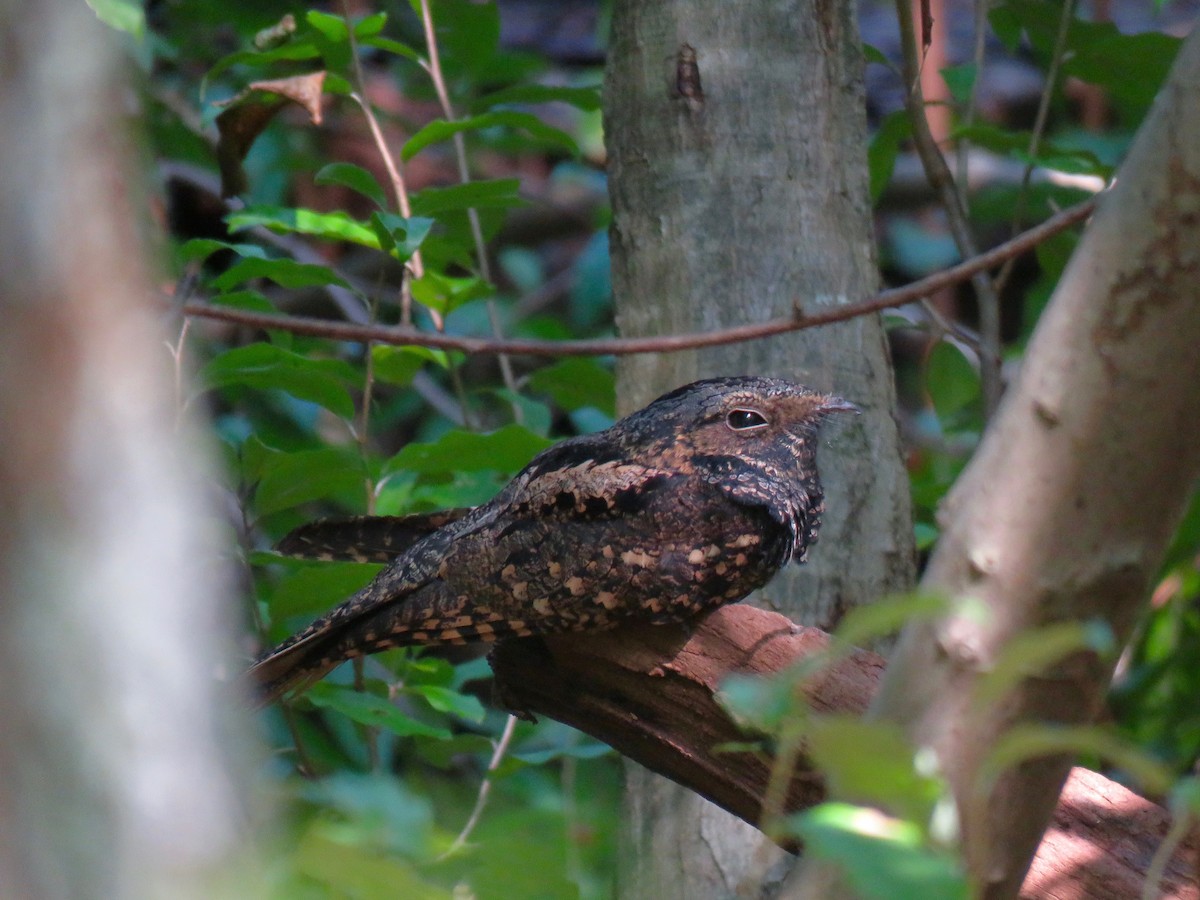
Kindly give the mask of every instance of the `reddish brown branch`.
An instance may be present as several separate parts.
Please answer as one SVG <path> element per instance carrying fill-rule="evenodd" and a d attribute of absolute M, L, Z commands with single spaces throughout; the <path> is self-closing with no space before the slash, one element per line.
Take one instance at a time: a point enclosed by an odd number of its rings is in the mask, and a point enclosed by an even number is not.
<path fill-rule="evenodd" d="M 491 657 L 501 699 L 512 707 L 566 722 L 605 742 L 637 762 L 697 792 L 753 825 L 760 821 L 772 760 L 763 753 L 722 751 L 722 746 L 747 740 L 714 699 L 722 678 L 733 672 L 772 675 L 827 647 L 829 638 L 823 631 L 796 626 L 783 616 L 740 604 L 719 609 L 688 633 L 678 627 L 648 626 L 498 645 Z M 1022 897 L 1103 900 L 1137 896 L 1149 859 L 1171 823 L 1167 811 L 1095 773 L 1076 768 L 1063 791 L 1053 823 L 1026 880 Z M 883 668 L 882 657 L 858 650 L 803 688 L 809 704 L 818 711 L 859 713 L 866 709 Z M 1194 858 L 1200 843 L 1193 835 L 1167 869 L 1162 895 L 1183 900 L 1200 900 L 1200 895 L 1184 857 Z M 802 757 L 787 794 L 787 810 L 799 810 L 822 801 L 825 791 L 821 778 Z"/>
<path fill-rule="evenodd" d="M 916 301 L 1005 262 L 1092 215 L 1097 199 L 1090 199 L 1065 210 L 991 250 L 908 285 L 886 290 L 864 300 L 811 313 L 797 311 L 796 315 L 714 331 L 645 338 L 620 338 L 564 341 L 474 338 L 426 332 L 409 327 L 335 322 L 314 318 L 267 314 L 201 303 L 185 303 L 181 309 L 186 314 L 264 329 L 275 329 L 337 340 L 432 347 L 475 354 L 521 354 L 544 357 L 614 355 L 672 352 L 735 343 L 845 321 Z"/>
<path fill-rule="evenodd" d="M 572 635 L 498 646 L 491 657 L 504 704 L 548 716 L 596 736 L 629 757 L 684 784 L 748 822 L 759 822 L 772 762 L 765 753 L 712 751 L 724 745 L 747 742 L 747 736 L 723 712 L 714 699 L 722 677 L 739 670 L 769 675 L 826 647 L 829 636 L 816 629 L 798 628 L 782 616 L 747 606 L 720 610 L 688 635 L 681 628 L 646 626 L 586 636 Z M 882 658 L 860 651 L 805 688 L 809 702 L 818 710 L 864 712 L 882 667 Z M 824 785 L 808 766 L 803 766 L 789 789 L 788 808 L 803 809 L 823 800 Z"/>

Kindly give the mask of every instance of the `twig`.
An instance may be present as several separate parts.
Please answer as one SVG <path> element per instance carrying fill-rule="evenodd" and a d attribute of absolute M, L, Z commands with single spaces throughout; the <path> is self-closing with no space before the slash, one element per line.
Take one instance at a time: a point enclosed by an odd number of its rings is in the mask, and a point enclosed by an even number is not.
<path fill-rule="evenodd" d="M 421 0 L 421 12 L 425 38 L 429 56 L 427 70 L 434 85 L 445 119 L 449 122 L 455 121 L 456 116 L 449 95 L 440 61 L 440 55 L 429 0 Z M 489 285 L 493 283 L 490 263 L 478 212 L 475 207 L 467 207 L 467 215 L 481 276 Z M 497 358 L 503 381 L 510 394 L 512 412 L 516 423 L 523 424 L 524 416 L 520 405 L 516 399 L 516 382 L 509 356 L 501 352 Z M 460 183 L 466 185 L 471 181 L 464 135 L 460 132 L 455 132 L 452 137 Z M 499 339 L 504 336 L 494 298 L 489 298 L 485 305 L 493 336 Z"/>
<path fill-rule="evenodd" d="M 706 332 L 685 333 L 672 336 L 561 341 L 524 339 L 487 339 L 426 332 L 405 326 L 374 326 L 301 317 L 266 314 L 228 307 L 190 302 L 182 308 L 186 314 L 250 326 L 347 341 L 372 341 L 395 345 L 414 345 L 479 354 L 500 352 L 545 357 L 617 355 L 675 352 L 691 349 L 737 343 L 848 320 L 914 302 L 1003 263 L 1090 216 L 1098 201 L 1094 198 L 1068 208 L 1005 243 L 947 269 L 907 285 L 882 291 L 862 301 L 807 314 L 800 310 L 793 316 Z"/>
<path fill-rule="evenodd" d="M 411 218 L 411 204 L 403 176 L 386 141 L 372 107 L 366 97 L 366 84 L 347 0 L 342 0 L 341 7 L 347 25 L 352 64 L 357 89 L 349 95 L 361 108 L 388 176 L 400 215 L 406 219 Z M 407 324 L 412 321 L 411 294 L 404 281 L 401 291 L 401 309 L 402 321 Z M 415 278 L 421 278 L 425 274 L 420 250 L 415 250 L 407 263 Z M 436 325 L 441 328 L 441 316 L 434 310 L 429 311 Z"/>
<path fill-rule="evenodd" d="M 177 340 L 173 343 L 167 342 L 166 346 L 173 360 L 175 425 L 176 432 L 181 428 L 187 409 L 187 401 L 185 397 L 183 359 L 187 337 L 191 324 L 191 318 L 182 314 Z M 187 265 L 176 284 L 172 299 L 180 310 L 193 294 L 198 276 L 198 264 Z"/>
<path fill-rule="evenodd" d="M 510 714 L 500 737 L 496 744 L 484 778 L 479 789 L 475 805 L 465 825 L 450 847 L 436 859 L 441 861 L 450 857 L 463 847 L 480 820 L 490 794 L 493 776 L 502 761 L 513 736 L 517 719 L 515 715 Z"/>
<path fill-rule="evenodd" d="M 931 133 L 925 113 L 920 81 L 921 66 L 910 0 L 896 0 L 900 28 L 906 86 L 905 103 L 911 122 L 914 142 L 928 179 L 939 196 L 952 235 L 961 255 L 966 258 L 977 257 L 978 251 L 953 176 Z M 998 405 L 1001 392 L 1000 315 L 998 294 L 985 270 L 978 270 L 970 279 L 976 293 L 980 319 L 980 367 L 986 417 L 990 417 Z"/>
<path fill-rule="evenodd" d="M 1012 217 L 1012 233 L 1017 233 L 1027 205 L 1029 184 L 1036 164 L 1036 158 L 1047 122 L 1049 109 L 1065 49 L 1076 0 L 1063 0 L 1061 15 L 1044 87 L 1040 99 L 1027 151 L 1029 158 L 1025 166 Z M 1000 292 L 1010 277 L 1016 260 L 1011 258 L 1002 268 L 995 281 L 996 291 Z"/>
<path fill-rule="evenodd" d="M 986 46 L 988 0 L 974 0 L 974 42 L 973 55 L 974 73 L 965 111 L 963 115 L 963 123 L 968 129 L 973 125 L 978 109 L 979 86 L 983 76 Z M 968 190 L 970 182 L 969 170 L 970 140 L 964 137 L 958 140 L 956 147 L 956 183 L 958 187 L 959 199 L 965 213 L 969 213 L 969 197 Z"/>

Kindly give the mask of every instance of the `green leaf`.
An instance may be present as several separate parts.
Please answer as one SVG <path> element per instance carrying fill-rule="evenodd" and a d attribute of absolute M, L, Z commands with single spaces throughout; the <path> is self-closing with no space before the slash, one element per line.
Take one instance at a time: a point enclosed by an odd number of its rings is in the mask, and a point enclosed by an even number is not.
<path fill-rule="evenodd" d="M 577 742 L 543 749 L 523 750 L 511 754 L 512 757 L 530 765 L 542 765 L 558 759 L 569 758 L 588 760 L 595 759 L 612 754 L 614 750 L 606 745 L 597 741 Z"/>
<path fill-rule="evenodd" d="M 475 130 L 497 127 L 517 128 L 528 132 L 532 138 L 543 144 L 563 150 L 573 156 L 578 155 L 578 148 L 573 138 L 561 130 L 548 125 L 532 114 L 510 110 L 489 112 L 450 122 L 442 119 L 435 120 L 422 128 L 403 145 L 401 152 L 402 159 L 406 162 L 427 146 L 450 139 L 454 134 Z"/>
<path fill-rule="evenodd" d="M 918 823 L 926 823 L 943 792 L 940 780 L 918 772 L 914 762 L 916 754 L 899 725 L 880 721 L 866 722 L 851 715 L 812 716 L 805 734 L 805 750 L 826 777 L 831 798 L 883 807 Z"/>
<path fill-rule="evenodd" d="M 1082 49 L 1063 64 L 1063 74 L 1105 87 L 1114 103 L 1126 118 L 1133 122 L 1141 119 L 1149 108 L 1165 81 L 1182 42 L 1180 38 L 1154 31 L 1147 31 L 1136 34 L 1113 34 Z"/>
<path fill-rule="evenodd" d="M 458 669 L 446 660 L 431 656 L 421 656 L 419 657 L 407 657 L 401 675 L 408 686 L 422 685 L 450 686 L 456 689 L 462 686 L 462 683 L 455 684 Z M 477 677 L 485 679 L 491 677 L 491 671 L 485 658 L 480 657 L 478 661 L 483 663 L 483 672 Z"/>
<path fill-rule="evenodd" d="M 450 431 L 433 443 L 411 443 L 390 460 L 386 467 L 388 471 L 402 470 L 428 474 L 433 473 L 482 471 L 517 472 L 539 452 L 555 443 L 540 437 L 522 426 L 511 424 L 490 433 L 482 434 L 458 429 Z"/>
<path fill-rule="evenodd" d="M 1024 151 L 1030 144 L 1030 133 L 1006 129 L 985 123 L 976 123 L 969 126 L 960 126 L 954 129 L 952 134 L 955 139 L 969 140 L 972 144 L 1002 155 L 1010 155 Z"/>
<path fill-rule="evenodd" d="M 376 36 L 365 38 L 361 42 L 364 46 L 368 46 L 394 54 L 418 63 L 423 61 L 419 53 L 414 49 L 398 41 L 382 37 Z"/>
<path fill-rule="evenodd" d="M 1090 754 L 1124 770 L 1137 781 L 1143 793 L 1162 794 L 1168 792 L 1174 779 L 1170 769 L 1136 745 L 1099 726 L 1087 725 L 1017 725 L 999 738 L 985 761 L 980 773 L 984 786 L 992 784 L 1005 770 L 1033 759 L 1064 755 L 1074 757 L 1083 754 Z"/>
<path fill-rule="evenodd" d="M 260 480 L 263 474 L 270 466 L 283 452 L 267 445 L 255 434 L 251 433 L 241 444 L 237 449 L 238 468 L 242 481 L 247 484 L 252 484 Z"/>
<path fill-rule="evenodd" d="M 514 178 L 475 181 L 443 188 L 426 188 L 411 197 L 411 207 L 414 215 L 431 216 L 448 211 L 472 208 L 513 208 L 528 205 L 518 194 L 520 181 Z"/>
<path fill-rule="evenodd" d="M 246 258 L 237 262 L 213 281 L 213 286 L 222 292 L 252 279 L 264 278 L 289 289 L 294 289 L 334 284 L 344 287 L 350 286 L 327 266 L 300 263 L 290 259 L 270 259 Z"/>
<path fill-rule="evenodd" d="M 448 76 L 453 77 L 457 72 L 465 74 L 473 84 L 512 82 L 517 79 L 503 77 L 498 71 L 497 49 L 500 35 L 500 21 L 498 5 L 494 3 L 480 3 L 473 0 L 439 0 L 433 5 L 437 39 L 444 68 L 449 69 Z M 417 0 L 409 0 L 419 21 L 422 16 L 421 3 Z"/>
<path fill-rule="evenodd" d="M 277 309 L 261 292 L 252 290 L 241 290 L 239 291 L 226 292 L 214 295 L 210 302 L 216 306 L 225 306 L 265 313 L 276 313 Z"/>
<path fill-rule="evenodd" d="M 869 43 L 863 42 L 862 47 L 865 62 L 869 64 L 874 63 L 890 68 L 894 68 L 891 62 L 886 55 L 880 49 Z"/>
<path fill-rule="evenodd" d="M 215 388 L 238 384 L 260 389 L 280 389 L 300 399 L 315 403 L 346 419 L 354 417 L 354 405 L 347 388 L 355 379 L 355 371 L 349 364 L 339 360 L 312 359 L 264 342 L 258 342 L 221 353 L 209 362 L 200 373 L 201 382 Z"/>
<path fill-rule="evenodd" d="M 334 184 L 347 187 L 366 197 L 382 209 L 387 208 L 387 198 L 384 190 L 372 173 L 360 166 L 343 162 L 336 162 L 322 167 L 314 176 L 314 184 L 321 186 Z"/>
<path fill-rule="evenodd" d="M 572 357 L 537 370 L 528 378 L 529 390 L 549 395 L 556 405 L 569 412 L 588 406 L 596 407 L 609 416 L 615 414 L 615 378 L 610 368 L 602 365 L 593 358 Z"/>
<path fill-rule="evenodd" d="M 993 33 L 1009 53 L 1015 55 L 1018 51 L 1021 42 L 1022 28 L 1020 20 L 1013 10 L 1004 6 L 997 6 L 989 12 L 988 17 Z"/>
<path fill-rule="evenodd" d="M 934 524 L 922 522 L 914 523 L 914 532 L 916 547 L 919 551 L 929 550 L 935 544 L 939 535 L 939 530 Z"/>
<path fill-rule="evenodd" d="M 415 374 L 428 363 L 433 363 L 444 369 L 449 365 L 448 356 L 445 351 L 431 348 L 414 346 L 372 345 L 371 349 L 373 369 L 376 378 L 387 383 L 405 386 L 410 385 Z"/>
<path fill-rule="evenodd" d="M 491 286 L 481 278 L 473 277 L 460 278 L 442 274 L 427 269 L 423 277 L 412 282 L 411 287 L 413 299 L 445 316 L 469 301 L 491 296 L 494 292 Z"/>
<path fill-rule="evenodd" d="M 410 687 L 411 692 L 422 697 L 437 711 L 454 715 L 471 722 L 478 723 L 483 721 L 486 711 L 478 698 L 439 685 L 425 684 Z"/>
<path fill-rule="evenodd" d="M 366 16 L 354 26 L 354 36 L 359 40 L 376 36 L 380 34 L 385 26 L 388 18 L 387 13 L 381 12 Z"/>
<path fill-rule="evenodd" d="M 86 0 L 87 4 L 104 24 L 116 30 L 129 34 L 139 42 L 143 39 L 145 32 L 145 13 L 143 0 Z"/>
<path fill-rule="evenodd" d="M 383 728 L 400 736 L 422 736 L 446 739 L 451 737 L 449 730 L 441 727 L 429 725 L 407 715 L 386 698 L 325 683 L 319 683 L 311 688 L 305 696 L 317 707 L 330 709 L 364 725 Z"/>
<path fill-rule="evenodd" d="M 795 722 L 798 715 L 804 715 L 805 709 L 798 707 L 795 672 L 785 671 L 769 678 L 733 674 L 722 680 L 717 699 L 722 708 L 745 730 L 770 735 L 777 733 L 785 721 Z"/>
<path fill-rule="evenodd" d="M 280 579 L 268 599 L 267 604 L 274 622 L 300 615 L 315 615 L 329 610 L 365 586 L 381 569 L 382 565 L 339 562 L 335 563 L 307 564 Z"/>
<path fill-rule="evenodd" d="M 877 203 L 892 176 L 901 145 L 911 136 L 911 123 L 905 110 L 898 110 L 885 117 L 870 142 L 868 149 L 868 161 L 870 181 L 870 196 L 873 204 Z"/>
<path fill-rule="evenodd" d="M 1154 30 L 1133 34 L 1122 34 L 1113 22 L 1092 22 L 1076 17 L 1069 24 L 1062 74 L 1102 86 L 1122 116 L 1131 126 L 1143 117 L 1163 83 L 1181 43 L 1179 39 Z M 1024 33 L 1038 58 L 1044 62 L 1052 55 L 1058 37 L 1060 10 L 1057 5 L 1039 0 L 1007 0 L 1002 6 L 993 10 L 989 17 L 997 36 L 1012 50 L 1016 50 Z"/>
<path fill-rule="evenodd" d="M 364 490 L 364 474 L 360 460 L 348 451 L 334 448 L 325 448 L 278 454 L 265 470 L 255 492 L 254 507 L 261 517 L 305 503 Z"/>
<path fill-rule="evenodd" d="M 407 219 L 400 216 L 382 211 L 373 212 L 370 222 L 370 227 L 377 240 L 376 245 L 401 262 L 406 262 L 421 246 L 429 235 L 434 223 L 433 219 L 415 216 Z"/>
<path fill-rule="evenodd" d="M 216 239 L 196 238 L 188 241 L 181 246 L 179 252 L 182 259 L 186 261 L 204 260 L 213 254 L 222 250 L 229 250 L 244 258 L 251 258 L 268 259 L 266 251 L 258 245 L 241 243 L 232 243 Z"/>
<path fill-rule="evenodd" d="M 974 63 L 965 63 L 960 65 L 948 67 L 941 70 L 941 74 L 954 100 L 964 106 L 968 104 L 977 76 L 977 68 Z"/>
<path fill-rule="evenodd" d="M 348 80 L 335 72 L 327 72 L 324 84 L 324 89 L 323 93 L 344 96 L 349 96 L 354 92 L 354 88 Z"/>
<path fill-rule="evenodd" d="M 297 883 L 284 882 L 278 896 L 317 896 L 371 898 L 403 897 L 407 900 L 450 900 L 453 895 L 450 890 L 424 880 L 417 865 L 398 853 L 382 855 L 369 838 L 347 843 L 344 835 L 332 832 L 326 823 L 315 820 L 297 844 L 289 862 L 295 871 Z M 414 849 L 410 855 L 419 857 L 423 850 Z M 280 888 L 279 884 L 273 881 L 273 887 Z"/>
<path fill-rule="evenodd" d="M 1061 622 L 1022 631 L 1009 640 L 990 669 L 976 685 L 976 708 L 986 708 L 996 703 L 1025 679 L 1047 675 L 1052 667 L 1081 651 L 1090 651 L 1107 656 L 1114 651 L 1115 639 L 1110 627 L 1102 621 L 1093 620 L 1086 622 Z"/>
<path fill-rule="evenodd" d="M 939 419 L 944 423 L 975 401 L 981 396 L 981 384 L 978 372 L 954 343 L 943 340 L 936 344 L 927 357 L 925 369 L 926 387 Z"/>
<path fill-rule="evenodd" d="M 855 607 L 844 615 L 835 633 L 838 642 L 847 646 L 861 646 L 898 631 L 904 626 L 913 621 L 933 618 L 945 614 L 951 607 L 949 600 L 934 594 L 921 594 L 915 593 L 884 599 L 873 603 Z"/>
<path fill-rule="evenodd" d="M 793 817 L 790 822 L 794 830 L 803 840 L 808 854 L 837 864 L 853 888 L 865 900 L 966 900 L 970 895 L 967 881 L 958 861 L 948 853 L 934 850 L 924 845 L 920 829 L 914 824 L 891 818 L 877 811 L 838 803 L 826 803 Z"/>
<path fill-rule="evenodd" d="M 515 419 L 519 419 L 527 428 L 540 436 L 549 436 L 553 423 L 553 418 L 549 405 L 541 400 L 529 396 L 519 391 L 512 391 L 507 388 L 486 389 L 486 393 L 491 393 L 499 399 L 502 405 L 513 409 Z"/>
<path fill-rule="evenodd" d="M 1065 147 L 1045 139 L 1040 142 L 1037 154 L 1032 156 L 1028 152 L 1031 138 L 1030 133 L 1003 129 L 987 124 L 976 124 L 954 128 L 953 135 L 956 139 L 967 141 L 1024 163 L 1073 174 L 1083 174 L 1107 177 L 1111 174 L 1112 167 L 1103 163 L 1093 151 L 1084 147 Z"/>
<path fill-rule="evenodd" d="M 601 108 L 601 86 L 556 86 L 536 84 L 511 86 L 476 99 L 471 106 L 474 111 L 481 112 L 502 104 L 540 104 L 554 102 L 564 102 L 584 111 L 592 112 Z"/>
<path fill-rule="evenodd" d="M 1012 155 L 1023 163 L 1069 174 L 1090 175 L 1106 179 L 1111 176 L 1113 168 L 1105 164 L 1092 151 L 1080 148 L 1064 148 L 1049 142 L 1043 142 L 1037 154 L 1032 156 L 1024 150 L 1016 151 Z"/>
<path fill-rule="evenodd" d="M 228 214 L 226 221 L 231 230 L 236 231 L 262 226 L 276 233 L 300 233 L 330 240 L 342 240 L 380 250 L 380 244 L 374 230 L 366 224 L 355 219 L 344 211 L 320 212 L 310 209 L 256 205 Z"/>
<path fill-rule="evenodd" d="M 349 38 L 349 30 L 343 17 L 334 15 L 315 10 L 309 10 L 305 16 L 307 23 L 320 33 L 328 40 L 335 43 L 347 42 Z"/>
<path fill-rule="evenodd" d="M 319 58 L 321 53 L 311 39 L 301 38 L 293 38 L 290 42 L 268 50 L 243 50 L 232 53 L 224 57 L 212 66 L 206 74 L 201 89 L 201 99 L 205 96 L 208 85 L 232 66 L 244 64 L 260 68 L 269 66 L 281 61 L 301 61 Z"/>

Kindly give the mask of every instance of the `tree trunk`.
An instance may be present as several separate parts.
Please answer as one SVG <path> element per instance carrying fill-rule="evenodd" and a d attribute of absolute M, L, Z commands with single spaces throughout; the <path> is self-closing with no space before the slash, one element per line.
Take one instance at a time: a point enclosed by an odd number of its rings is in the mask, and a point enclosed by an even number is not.
<path fill-rule="evenodd" d="M 712 329 L 838 304 L 870 294 L 877 285 L 865 164 L 866 131 L 860 50 L 852 3 L 842 2 L 729 3 L 715 0 L 650 4 L 620 0 L 615 3 L 604 107 L 613 213 L 611 234 L 613 276 L 620 330 L 630 336 Z M 756 343 L 621 360 L 617 392 L 624 411 L 638 407 L 665 390 L 708 375 L 757 373 L 788 377 L 851 399 L 865 410 L 857 422 L 832 427 L 819 459 L 828 494 L 825 526 L 809 563 L 780 577 L 757 599 L 809 624 L 830 628 L 846 609 L 911 586 L 913 562 L 908 488 L 892 414 L 893 384 L 880 322 L 872 318 Z M 787 864 L 758 832 L 665 780 L 630 765 L 619 877 L 621 897 L 752 896 L 768 868 Z"/>
<path fill-rule="evenodd" d="M 236 792 L 218 751 L 215 588 L 196 482 L 200 470 L 194 439 L 177 427 L 171 387 L 175 377 L 141 260 L 137 210 L 121 168 L 134 153 L 122 134 L 124 96 L 106 31 L 78 0 L 50 0 L 33 4 L 4 0 L 0 5 L 0 235 L 0 665 L 0 896 L 17 898 L 212 897 L 233 846 Z"/>
<path fill-rule="evenodd" d="M 1033 723 L 1089 723 L 1100 707 L 1115 660 L 1082 653 L 1023 680 L 1001 703 L 976 704 L 976 688 L 1014 637 L 1051 623 L 1094 620 L 1106 621 L 1122 645 L 1127 640 L 1167 546 L 1200 476 L 1200 105 L 1200 33 L 1192 33 L 1108 196 L 1103 198 L 1032 339 L 1019 376 L 969 467 L 942 509 L 943 534 L 923 582 L 926 590 L 975 601 L 975 607 L 907 628 L 878 699 L 878 714 L 901 723 L 915 744 L 934 747 L 958 801 L 969 868 L 983 898 L 1015 897 L 1072 761 L 1065 755 L 1036 759 L 1009 769 L 988 789 L 981 775 L 990 753 L 1013 727 Z"/>

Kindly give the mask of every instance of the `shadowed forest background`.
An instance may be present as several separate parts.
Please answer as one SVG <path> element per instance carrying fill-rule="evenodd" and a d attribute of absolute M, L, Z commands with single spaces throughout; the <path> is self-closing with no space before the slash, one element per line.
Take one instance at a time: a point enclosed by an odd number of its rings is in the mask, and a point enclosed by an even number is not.
<path fill-rule="evenodd" d="M 613 220 L 601 98 L 615 4 L 452 0 L 329 4 L 90 1 L 118 47 L 131 84 L 108 95 L 109 125 L 131 124 L 137 147 L 126 153 L 130 233 L 121 252 L 154 260 L 142 287 L 167 342 L 138 334 L 171 417 L 210 455 L 211 472 L 186 475 L 188 496 L 204 510 L 203 558 L 187 562 L 227 605 L 195 631 L 220 635 L 199 668 L 229 682 L 255 656 L 366 584 L 379 565 L 288 559 L 271 549 L 292 528 L 322 516 L 423 513 L 484 503 L 536 453 L 565 437 L 600 430 L 692 370 L 653 340 L 787 318 L 748 296 L 705 298 L 724 312 L 698 316 L 643 295 L 615 306 L 610 236 Z M 496 704 L 486 648 L 388 652 L 342 668 L 297 700 L 265 710 L 253 724 L 259 740 L 229 739 L 213 756 L 251 758 L 225 767 L 252 840 L 220 891 L 283 897 L 597 897 L 647 895 L 617 835 L 634 833 L 621 759 L 602 742 L 548 718 L 519 722 Z M 913 40 L 904 41 L 895 3 L 859 2 L 867 146 L 844 150 L 864 162 L 879 288 L 902 287 L 971 258 L 1095 198 L 1111 181 L 1161 90 L 1198 10 L 1195 2 L 901 2 Z M 1089 206 L 1070 222 L 916 301 L 869 313 L 894 372 L 894 425 L 907 485 L 885 514 L 905 530 L 885 547 L 856 550 L 889 589 L 872 614 L 820 568 L 828 533 L 814 549 L 813 608 L 795 617 L 833 632 L 848 617 L 847 640 L 888 650 L 904 622 L 946 615 L 950 600 L 911 592 L 945 526 L 937 509 L 979 445 L 1080 240 Z M 1195 774 L 1200 748 L 1200 513 L 1192 481 L 1176 490 L 1183 510 L 1127 642 L 1101 615 L 1035 630 L 993 670 L 991 699 L 1081 653 L 1116 671 L 1096 726 L 1029 731 L 1005 747 L 1007 767 L 1064 752 L 1174 812 L 1168 842 L 1182 842 L 1200 813 Z M 881 721 L 806 734 L 831 788 L 828 803 L 771 824 L 772 838 L 805 841 L 813 858 L 858 868 L 857 897 L 969 897 L 946 779 Z M 780 682 L 730 682 L 725 707 L 753 729 L 730 752 L 788 755 L 799 719 L 795 672 Z M 701 122 L 718 50 L 691 46 L 682 35 L 644 51 L 679 122 Z M 830 365 L 808 361 L 796 365 L 889 423 L 890 378 L 875 399 L 853 396 Z M 858 426 L 828 429 L 821 464 L 878 451 Z M 776 861 L 742 876 L 759 897 L 779 889 L 788 873 Z M 759 366 L 732 333 L 720 366 Z M 830 305 L 870 300 L 875 269 Z M 1198 896 L 1175 862 L 1171 896 Z M 625 358 L 620 338 L 647 337 L 646 354 Z M 1166 856 L 1137 864 L 1147 879 L 1161 878 Z M 852 192 L 853 179 L 809 188 L 833 196 Z M 711 147 L 688 158 L 701 185 Z M 729 255 L 753 269 L 755 247 L 736 247 Z M 931 145 L 944 151 L 945 172 L 922 157 Z M 884 826 L 861 816 L 876 804 L 889 810 Z M 758 605 L 791 611 L 768 587 Z M 1193 447 L 1200 428 L 1180 427 L 1181 446 Z M 636 281 L 636 269 L 617 267 L 618 288 Z M 11 420 L 32 421 L 30 399 Z M 560 353 L 555 342 L 593 342 Z"/>

